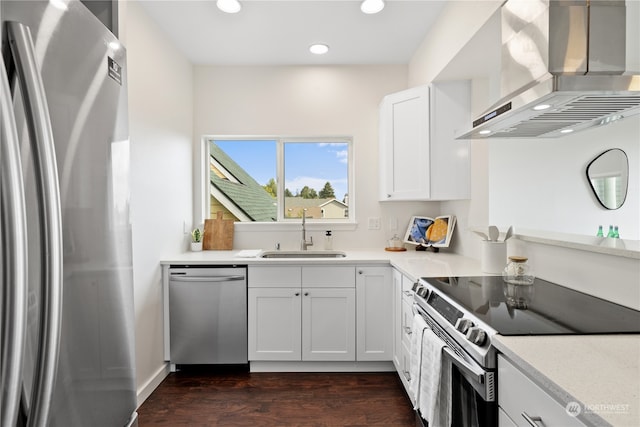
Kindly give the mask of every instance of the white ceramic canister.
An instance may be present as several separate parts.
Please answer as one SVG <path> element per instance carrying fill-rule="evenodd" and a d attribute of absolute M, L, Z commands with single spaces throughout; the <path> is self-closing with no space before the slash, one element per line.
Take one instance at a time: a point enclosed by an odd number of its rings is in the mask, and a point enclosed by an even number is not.
<path fill-rule="evenodd" d="M 507 260 L 507 246 L 505 241 L 482 241 L 481 254 L 481 270 L 486 273 L 493 274 L 501 274 Z"/>

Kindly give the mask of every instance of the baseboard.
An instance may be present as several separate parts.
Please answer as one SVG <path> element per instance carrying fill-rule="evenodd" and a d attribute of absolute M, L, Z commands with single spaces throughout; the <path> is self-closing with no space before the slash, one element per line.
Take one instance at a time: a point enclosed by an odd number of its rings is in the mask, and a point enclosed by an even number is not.
<path fill-rule="evenodd" d="M 395 371 L 396 369 L 391 361 L 370 362 L 313 362 L 279 361 L 250 361 L 250 372 L 382 372 Z"/>
<path fill-rule="evenodd" d="M 170 373 L 170 367 L 168 361 L 161 366 L 151 378 L 137 390 L 137 407 L 139 408 L 144 402 L 160 384 Z"/>

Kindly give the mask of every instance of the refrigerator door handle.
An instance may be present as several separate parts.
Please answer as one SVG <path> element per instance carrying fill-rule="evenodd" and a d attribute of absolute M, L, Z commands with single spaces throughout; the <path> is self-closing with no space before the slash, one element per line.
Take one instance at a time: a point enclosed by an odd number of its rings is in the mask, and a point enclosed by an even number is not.
<path fill-rule="evenodd" d="M 32 151 L 34 155 L 37 194 L 40 200 L 38 208 L 41 226 L 41 263 L 42 308 L 40 330 L 40 337 L 28 423 L 28 426 L 47 426 L 55 384 L 61 330 L 63 259 L 60 193 L 53 135 L 44 86 L 35 57 L 33 41 L 28 27 L 18 22 L 6 22 L 7 34 L 20 85 L 28 125 Z"/>
<path fill-rule="evenodd" d="M 0 158 L 1 166 L 1 201 L 2 217 L 3 254 L 2 267 L 4 271 L 2 297 L 0 301 L 4 301 L 2 322 L 4 326 L 2 334 L 1 353 L 0 357 L 3 386 L 0 403 L 0 426 L 12 426 L 16 425 L 20 402 L 21 388 L 22 361 L 24 357 L 26 334 L 27 302 L 28 283 L 27 278 L 27 238 L 25 198 L 19 143 L 11 100 L 8 80 L 2 55 L 0 55 L 0 91 L 3 95 L 0 99 L 0 141 L 2 145 Z"/>

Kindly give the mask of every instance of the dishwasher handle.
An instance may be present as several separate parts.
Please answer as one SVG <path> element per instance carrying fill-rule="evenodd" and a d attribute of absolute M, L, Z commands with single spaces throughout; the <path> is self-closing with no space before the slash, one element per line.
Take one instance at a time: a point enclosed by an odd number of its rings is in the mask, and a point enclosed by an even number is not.
<path fill-rule="evenodd" d="M 169 277 L 171 282 L 216 282 L 239 281 L 244 280 L 246 276 L 240 275 L 218 276 L 173 276 Z"/>

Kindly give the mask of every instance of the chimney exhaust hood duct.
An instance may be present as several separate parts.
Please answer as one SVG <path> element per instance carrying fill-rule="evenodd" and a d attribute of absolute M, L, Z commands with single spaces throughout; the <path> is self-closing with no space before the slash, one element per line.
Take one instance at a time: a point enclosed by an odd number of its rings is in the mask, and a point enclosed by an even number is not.
<path fill-rule="evenodd" d="M 618 120 L 640 112 L 640 72 L 627 70 L 626 45 L 626 6 L 624 0 L 508 0 L 501 8 L 502 51 L 501 56 L 501 100 L 473 122 L 471 129 L 456 139 L 517 138 L 553 138 Z M 630 40 L 636 49 L 638 42 Z"/>

